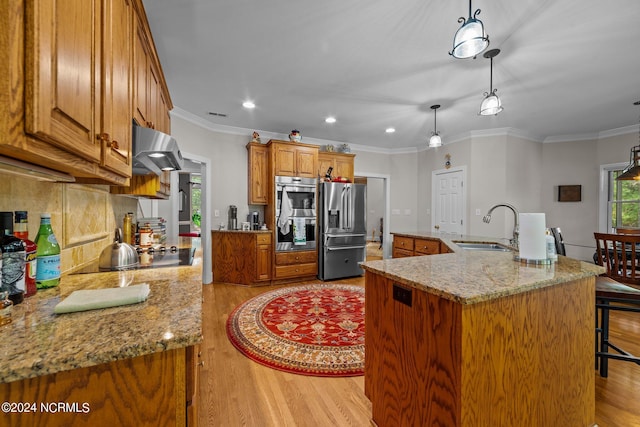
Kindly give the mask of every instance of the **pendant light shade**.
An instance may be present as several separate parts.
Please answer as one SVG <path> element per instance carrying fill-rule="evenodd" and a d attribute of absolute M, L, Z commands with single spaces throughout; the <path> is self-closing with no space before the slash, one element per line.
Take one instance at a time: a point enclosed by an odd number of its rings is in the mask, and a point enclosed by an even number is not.
<path fill-rule="evenodd" d="M 640 145 L 632 147 L 630 154 L 630 160 L 629 164 L 616 179 L 619 180 L 640 180 Z M 640 143 L 640 118 L 639 116 L 638 138 Z M 640 106 L 640 101 L 636 101 L 633 105 Z"/>
<path fill-rule="evenodd" d="M 497 56 L 501 51 L 498 49 L 493 49 L 484 53 L 484 57 L 490 59 L 491 66 L 490 67 L 490 91 L 484 93 L 485 98 L 482 102 L 479 113 L 478 114 L 483 116 L 492 115 L 496 115 L 503 110 L 502 104 L 500 99 L 496 93 L 498 89 L 494 89 L 492 85 L 492 75 L 493 57 Z"/>
<path fill-rule="evenodd" d="M 438 108 L 440 108 L 440 105 L 436 104 L 437 105 L 432 105 L 430 108 L 434 110 L 434 131 L 433 131 L 429 141 L 429 147 L 432 148 L 440 147 L 442 145 L 442 141 L 438 131 L 437 130 L 436 113 Z"/>
<path fill-rule="evenodd" d="M 469 0 L 469 15 L 468 20 L 461 16 L 458 20 L 459 23 L 463 23 L 454 36 L 453 49 L 448 53 L 455 58 L 462 59 L 474 57 L 485 50 L 489 45 L 489 38 L 485 33 L 482 21 L 475 18 L 482 11 L 478 9 L 472 14 L 472 9 L 471 0 Z"/>
<path fill-rule="evenodd" d="M 630 155 L 630 163 L 616 179 L 619 180 L 640 180 L 640 145 L 632 147 Z"/>

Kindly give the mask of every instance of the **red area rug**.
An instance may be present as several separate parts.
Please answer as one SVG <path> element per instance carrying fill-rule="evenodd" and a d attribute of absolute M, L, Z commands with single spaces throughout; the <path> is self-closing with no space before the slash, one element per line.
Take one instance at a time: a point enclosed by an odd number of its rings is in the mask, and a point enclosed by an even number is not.
<path fill-rule="evenodd" d="M 316 284 L 283 288 L 258 295 L 235 308 L 227 320 L 227 334 L 230 341 L 242 354 L 259 363 L 272 368 L 297 374 L 328 377 L 358 376 L 364 374 L 364 287 L 335 284 Z"/>

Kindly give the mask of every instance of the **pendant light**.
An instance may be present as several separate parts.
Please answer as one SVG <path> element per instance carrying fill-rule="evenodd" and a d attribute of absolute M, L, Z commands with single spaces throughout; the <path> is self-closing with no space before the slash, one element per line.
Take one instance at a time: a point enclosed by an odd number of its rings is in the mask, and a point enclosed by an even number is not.
<path fill-rule="evenodd" d="M 490 59 L 491 64 L 490 69 L 490 91 L 484 93 L 485 98 L 482 102 L 479 113 L 479 115 L 487 116 L 488 115 L 496 115 L 503 110 L 500 98 L 496 95 L 497 89 L 493 89 L 492 82 L 493 57 L 497 56 L 501 51 L 498 49 L 493 49 L 484 53 L 483 56 Z"/>
<path fill-rule="evenodd" d="M 630 160 L 629 164 L 616 179 L 619 180 L 640 180 L 640 116 L 639 118 L 639 145 L 632 147 L 630 155 Z M 640 100 L 633 103 L 637 106 L 640 105 Z"/>
<path fill-rule="evenodd" d="M 474 57 L 485 50 L 489 44 L 489 37 L 485 33 L 482 21 L 475 18 L 482 11 L 478 9 L 472 14 L 472 9 L 471 0 L 469 0 L 469 15 L 468 20 L 461 16 L 458 20 L 459 23 L 463 23 L 454 36 L 453 49 L 449 54 L 456 58 L 461 59 Z"/>
<path fill-rule="evenodd" d="M 437 109 L 441 107 L 440 105 L 436 104 L 437 105 L 432 105 L 430 108 L 434 110 L 434 131 L 433 131 L 429 141 L 429 147 L 432 148 L 440 147 L 442 145 L 442 141 L 438 131 L 437 130 L 437 126 L 436 117 Z"/>

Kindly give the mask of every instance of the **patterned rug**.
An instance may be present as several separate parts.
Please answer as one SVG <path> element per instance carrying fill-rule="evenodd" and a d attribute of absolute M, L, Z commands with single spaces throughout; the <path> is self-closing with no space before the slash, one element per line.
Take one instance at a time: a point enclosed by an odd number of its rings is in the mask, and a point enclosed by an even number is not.
<path fill-rule="evenodd" d="M 243 303 L 234 309 L 227 321 L 227 334 L 230 341 L 242 354 L 259 363 L 278 370 L 305 375 L 331 377 L 358 376 L 364 374 L 364 287 L 335 284 L 315 284 L 283 288 L 263 293 Z"/>

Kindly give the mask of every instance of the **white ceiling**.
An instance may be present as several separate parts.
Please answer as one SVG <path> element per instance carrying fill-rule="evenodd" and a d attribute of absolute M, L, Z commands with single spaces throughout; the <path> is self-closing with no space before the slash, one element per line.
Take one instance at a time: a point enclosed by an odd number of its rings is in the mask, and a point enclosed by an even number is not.
<path fill-rule="evenodd" d="M 493 83 L 505 109 L 497 116 L 477 116 L 483 93 L 489 90 L 490 61 L 480 56 L 476 59 L 458 60 L 449 55 L 460 16 L 468 17 L 468 1 L 461 0 L 143 0 L 174 105 L 213 124 L 287 135 L 295 127 L 306 137 L 390 149 L 424 148 L 435 124 L 431 104 L 441 104 L 436 124 L 444 143 L 476 131 L 507 128 L 540 141 L 574 139 L 639 124 L 640 107 L 632 104 L 640 98 L 640 0 L 514 0 L 474 1 L 491 42 L 489 49 L 498 48 L 502 52 L 494 58 Z M 240 104 L 250 98 L 258 107 L 246 111 Z M 338 122 L 330 125 L 323 122 L 326 115 L 334 115 Z M 393 135 L 383 132 L 389 125 L 398 129 Z M 208 112 L 225 113 L 227 118 L 210 116 Z"/>

